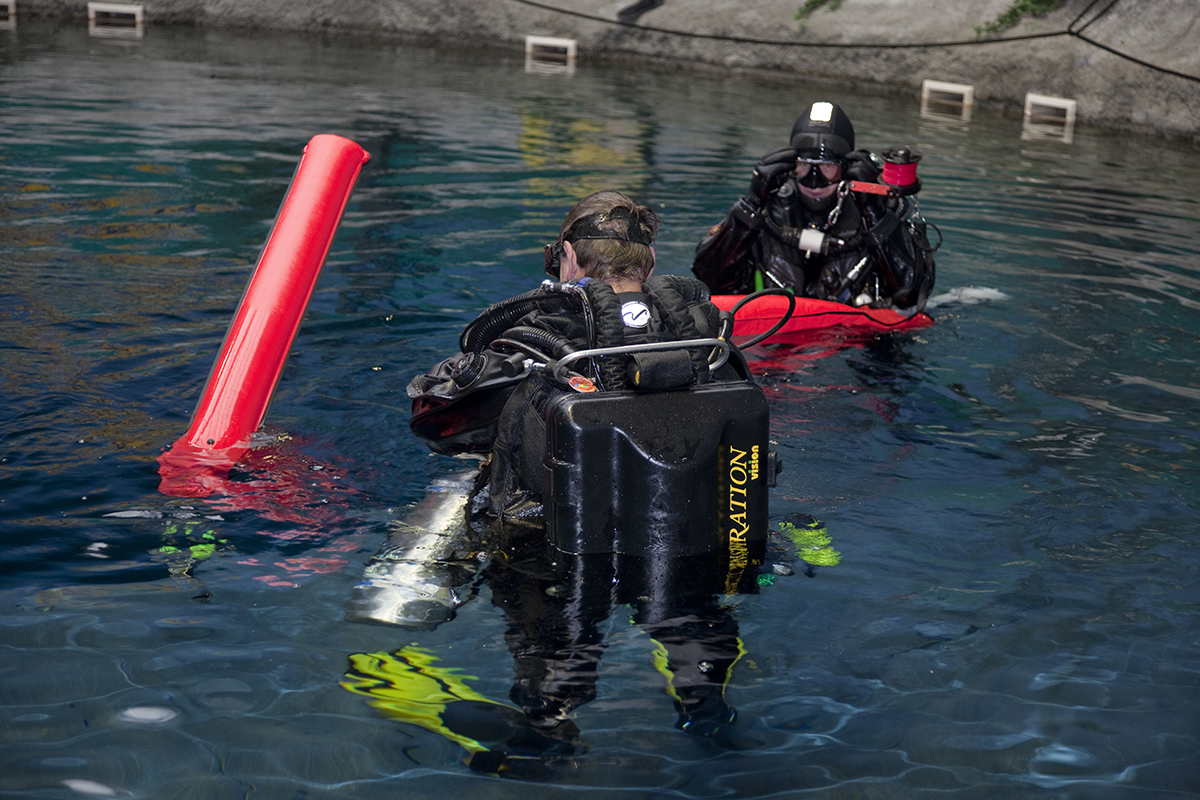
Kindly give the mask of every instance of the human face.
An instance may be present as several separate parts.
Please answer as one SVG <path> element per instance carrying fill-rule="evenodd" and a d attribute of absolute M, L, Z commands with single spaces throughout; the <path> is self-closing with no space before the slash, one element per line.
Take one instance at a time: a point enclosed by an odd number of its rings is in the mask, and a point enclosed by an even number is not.
<path fill-rule="evenodd" d="M 823 199 L 833 194 L 842 179 L 842 168 L 839 163 L 823 162 L 814 163 L 800 160 L 797 162 L 796 175 L 800 190 L 805 196 L 814 199 Z"/>

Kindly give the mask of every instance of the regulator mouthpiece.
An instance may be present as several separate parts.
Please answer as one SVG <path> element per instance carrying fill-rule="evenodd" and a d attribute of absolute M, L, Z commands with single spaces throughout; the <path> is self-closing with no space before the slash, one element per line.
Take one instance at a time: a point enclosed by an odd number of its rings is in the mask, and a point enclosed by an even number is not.
<path fill-rule="evenodd" d="M 884 163 L 881 179 L 883 183 L 893 186 L 899 195 L 913 195 L 921 190 L 921 182 L 917 174 L 917 165 L 923 154 L 913 148 L 903 147 L 885 150 L 882 155 Z"/>

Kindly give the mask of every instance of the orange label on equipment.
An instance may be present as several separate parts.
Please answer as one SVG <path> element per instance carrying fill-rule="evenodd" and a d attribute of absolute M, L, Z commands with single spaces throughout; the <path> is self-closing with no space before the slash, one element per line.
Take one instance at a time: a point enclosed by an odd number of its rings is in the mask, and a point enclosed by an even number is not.
<path fill-rule="evenodd" d="M 568 385 L 577 392 L 584 393 L 592 393 L 597 391 L 596 387 L 593 381 L 586 377 L 582 376 L 571 376 L 568 381 Z"/>

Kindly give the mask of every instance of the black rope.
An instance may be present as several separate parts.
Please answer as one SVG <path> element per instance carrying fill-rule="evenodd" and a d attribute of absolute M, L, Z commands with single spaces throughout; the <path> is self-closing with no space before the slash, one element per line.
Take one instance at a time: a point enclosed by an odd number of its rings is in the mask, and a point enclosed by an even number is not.
<path fill-rule="evenodd" d="M 988 45 L 1065 36 L 1071 36 L 1133 63 L 1166 74 L 1200 83 L 1200 77 L 1155 65 L 1083 36 L 1081 31 L 1108 13 L 1121 0 L 1114 0 L 1102 11 L 1077 30 L 1073 28 L 1101 0 L 1094 0 L 1065 30 L 989 39 L 976 39 L 918 43 L 854 43 L 804 42 L 763 39 L 682 31 L 639 24 L 556 7 L 536 0 L 511 0 L 520 4 L 564 15 L 631 29 L 680 37 L 747 44 L 828 49 L 908 49 Z"/>
<path fill-rule="evenodd" d="M 1108 6 L 1076 31 L 1075 27 L 1101 0 L 1092 0 L 1088 7 L 1066 27 L 1069 32 L 1080 32 L 1087 27 L 1104 16 L 1116 5 L 1119 0 L 1112 0 Z"/>
<path fill-rule="evenodd" d="M 1159 66 L 1117 50 L 1109 46 L 1077 33 L 1072 33 L 1072 35 L 1094 46 L 1131 62 L 1158 72 L 1186 79 L 1191 81 L 1200 82 L 1200 77 Z"/>
<path fill-rule="evenodd" d="M 679 37 L 764 45 L 842 49 L 868 48 L 875 49 L 900 49 L 965 45 L 990 44 L 999 42 L 1046 38 L 1063 35 L 1066 31 L 1016 36 L 1004 39 L 982 40 L 962 40 L 916 44 L 894 43 L 806 43 L 793 41 L 761 39 L 728 35 L 699 33 L 657 27 L 616 20 L 582 12 L 558 8 L 535 0 L 511 0 L 517 3 L 565 15 L 643 31 L 667 34 Z"/>

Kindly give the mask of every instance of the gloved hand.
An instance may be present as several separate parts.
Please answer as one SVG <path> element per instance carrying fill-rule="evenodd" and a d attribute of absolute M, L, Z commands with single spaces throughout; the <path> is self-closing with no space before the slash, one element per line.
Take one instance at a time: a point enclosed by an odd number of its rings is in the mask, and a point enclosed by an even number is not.
<path fill-rule="evenodd" d="M 795 150 L 790 147 L 782 147 L 768 152 L 760 159 L 755 168 L 751 178 L 747 199 L 760 204 L 765 201 L 769 194 L 780 187 L 786 180 L 788 173 L 795 168 L 797 155 Z"/>
<path fill-rule="evenodd" d="M 844 177 L 849 180 L 871 183 L 878 182 L 879 170 L 871 158 L 869 151 L 863 150 L 850 152 L 845 158 Z"/>

